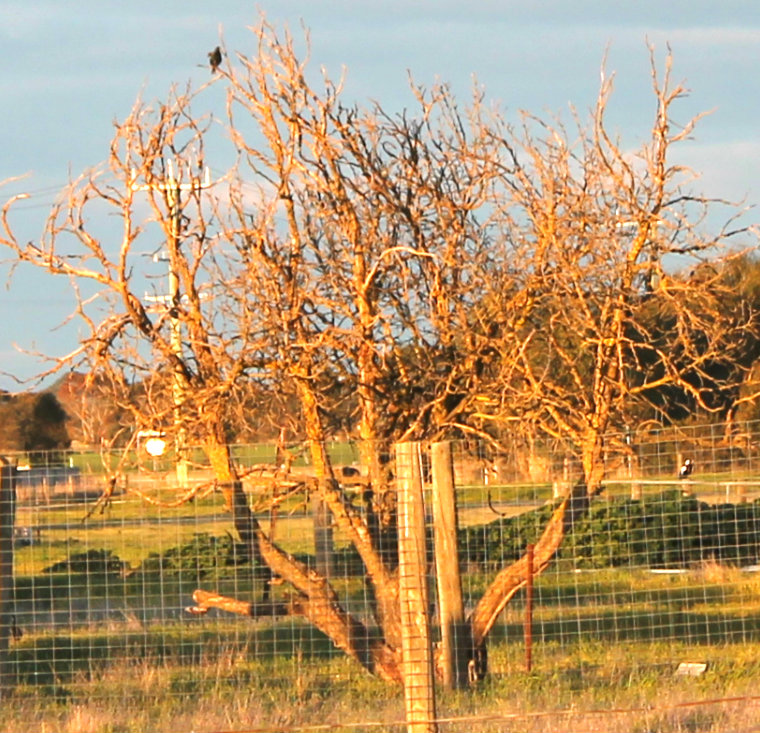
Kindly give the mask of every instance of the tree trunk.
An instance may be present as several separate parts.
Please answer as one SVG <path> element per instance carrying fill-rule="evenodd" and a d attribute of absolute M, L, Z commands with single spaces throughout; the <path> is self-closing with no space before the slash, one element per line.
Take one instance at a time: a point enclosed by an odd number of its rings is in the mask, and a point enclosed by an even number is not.
<path fill-rule="evenodd" d="M 472 680 L 482 679 L 487 672 L 487 662 L 485 642 L 499 615 L 512 598 L 528 581 L 529 571 L 527 554 L 511 565 L 501 570 L 478 602 L 469 619 L 472 631 L 473 645 L 470 676 Z M 588 511 L 589 499 L 585 483 L 578 482 L 554 511 L 541 536 L 535 544 L 533 554 L 533 576 L 540 574 L 550 563 L 573 524 Z"/>
<path fill-rule="evenodd" d="M 592 497 L 599 493 L 602 487 L 602 482 L 604 475 L 604 463 L 603 459 L 604 441 L 602 436 L 598 429 L 589 428 L 583 436 L 581 448 L 581 456 L 585 482 L 588 495 Z"/>
<path fill-rule="evenodd" d="M 260 528 L 257 537 L 262 557 L 273 572 L 287 580 L 298 591 L 274 606 L 284 613 L 303 616 L 332 640 L 334 644 L 370 672 L 387 681 L 401 684 L 400 654 L 341 607 L 337 596 L 327 580 L 269 542 Z M 198 605 L 193 611 L 201 612 L 213 607 L 229 612 L 255 617 L 262 615 L 255 605 L 197 589 L 192 596 Z"/>
<path fill-rule="evenodd" d="M 228 445 L 213 434 L 206 441 L 205 450 L 221 491 L 224 497 L 226 508 L 232 513 L 233 525 L 241 542 L 246 548 L 249 560 L 255 568 L 255 573 L 264 583 L 261 599 L 266 605 L 270 599 L 270 585 L 272 578 L 271 571 L 262 560 L 257 541 L 258 521 L 251 509 L 241 481 L 233 464 Z"/>
<path fill-rule="evenodd" d="M 234 525 L 242 541 L 249 547 L 254 561 L 261 562 L 271 573 L 284 579 L 298 592 L 285 602 L 274 604 L 291 614 L 303 616 L 330 638 L 334 644 L 372 673 L 395 683 L 401 682 L 399 645 L 389 641 L 399 636 L 398 625 L 393 623 L 399 616 L 397 578 L 386 573 L 379 556 L 373 551 L 366 526 L 346 502 L 334 478 L 323 441 L 312 441 L 312 456 L 317 473 L 317 493 L 329 508 L 337 524 L 346 531 L 361 554 L 378 593 L 383 638 L 379 638 L 343 609 L 327 578 L 298 561 L 269 540 L 249 506 L 248 501 L 230 459 L 228 446 L 212 436 L 207 442 L 206 450 L 228 507 L 233 513 Z M 204 591 L 196 591 L 203 599 L 198 608 L 218 607 L 229 612 L 257 615 L 263 614 L 254 605 L 212 594 L 203 596 Z M 270 602 L 266 594 L 264 600 Z"/>
<path fill-rule="evenodd" d="M 329 507 L 337 527 L 345 531 L 364 562 L 375 603 L 378 624 L 382 628 L 386 642 L 394 649 L 400 648 L 400 613 L 398 595 L 398 576 L 386 560 L 381 548 L 377 546 L 371 528 L 346 500 L 335 478 L 331 463 L 325 447 L 324 435 L 318 409 L 318 401 L 306 379 L 299 381 L 302 408 L 311 448 L 312 460 L 317 479 L 317 489 L 321 499 Z"/>
<path fill-rule="evenodd" d="M 367 524 L 345 498 L 337 483 L 328 479 L 321 482 L 317 490 L 330 510 L 338 527 L 345 532 L 361 555 L 376 594 L 377 611 L 381 634 L 372 633 L 363 623 L 344 610 L 328 579 L 298 561 L 271 542 L 250 510 L 240 481 L 234 480 L 220 485 L 232 504 L 236 527 L 242 538 L 254 548 L 255 555 L 269 570 L 289 583 L 297 591 L 283 600 L 263 606 L 199 590 L 193 595 L 197 605 L 192 611 L 202 612 L 212 607 L 249 616 L 289 614 L 302 616 L 328 636 L 334 644 L 370 672 L 387 681 L 398 683 L 402 682 L 400 644 L 401 634 L 398 574 L 388 571 L 372 544 Z M 468 675 L 471 682 L 481 679 L 487 674 L 486 639 L 503 609 L 528 580 L 528 557 L 524 557 L 499 572 L 467 620 L 469 648 L 463 650 L 468 659 Z M 567 495 L 553 513 L 534 549 L 534 577 L 549 565 L 574 523 L 588 511 L 590 497 L 585 481 L 580 481 Z"/>

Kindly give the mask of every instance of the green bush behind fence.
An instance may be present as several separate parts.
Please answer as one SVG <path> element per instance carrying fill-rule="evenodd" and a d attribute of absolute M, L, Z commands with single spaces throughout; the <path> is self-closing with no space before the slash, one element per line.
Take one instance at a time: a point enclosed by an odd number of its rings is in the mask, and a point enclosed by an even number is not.
<path fill-rule="evenodd" d="M 732 504 L 711 504 L 672 490 L 638 499 L 615 498 L 593 502 L 586 516 L 577 521 L 559 551 L 559 557 L 573 560 L 579 567 L 594 568 L 630 566 L 658 568 L 684 567 L 708 561 L 734 565 L 754 564 L 760 562 L 760 501 Z M 469 527 L 460 533 L 460 551 L 462 559 L 468 563 L 493 567 L 518 558 L 525 552 L 528 544 L 536 542 L 554 507 L 547 505 L 517 516 L 500 518 L 487 524 Z"/>

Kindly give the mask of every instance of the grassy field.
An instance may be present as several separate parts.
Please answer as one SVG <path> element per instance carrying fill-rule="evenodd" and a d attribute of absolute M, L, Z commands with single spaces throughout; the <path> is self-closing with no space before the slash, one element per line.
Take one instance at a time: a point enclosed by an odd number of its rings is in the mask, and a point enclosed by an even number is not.
<path fill-rule="evenodd" d="M 348 731 L 371 730 L 400 731 L 403 718 L 402 692 L 367 677 L 305 629 L 292 627 L 291 642 L 300 639 L 302 651 L 295 653 L 276 644 L 262 646 L 264 633 L 221 633 L 220 629 L 167 637 L 167 628 L 140 633 L 110 628 L 125 644 L 117 659 L 109 646 L 109 661 L 97 657 L 104 644 L 101 636 L 59 638 L 56 647 L 48 647 L 50 657 L 66 658 L 78 644 L 87 646 L 90 659 L 88 668 L 66 671 L 61 664 L 34 665 L 45 669 L 32 680 L 24 679 L 3 709 L 3 733 L 24 733 L 43 730 L 65 733 L 124 733 L 176 731 L 228 731 L 267 728 L 278 730 L 317 725 Z M 438 693 L 438 717 L 454 720 L 441 728 L 452 731 L 634 731 L 735 733 L 760 720 L 756 695 L 760 653 L 759 643 L 694 645 L 673 643 L 605 643 L 579 640 L 569 644 L 544 644 L 535 650 L 533 671 L 526 673 L 522 643 L 502 641 L 491 645 L 492 676 L 474 690 Z M 675 674 L 679 661 L 709 661 L 708 669 L 701 677 L 682 677 Z"/>
<path fill-rule="evenodd" d="M 243 467 L 258 464 L 275 464 L 277 451 L 277 443 L 236 444 L 231 446 L 233 458 Z M 79 469 L 84 474 L 103 474 L 103 454 L 93 451 L 75 451 L 63 454 L 69 466 Z M 176 457 L 170 449 L 161 459 L 138 459 L 137 453 L 133 451 L 128 452 L 122 465 L 128 470 L 137 470 L 138 463 L 142 463 L 144 467 L 149 468 L 154 466 L 159 470 L 170 471 Z M 328 452 L 336 465 L 349 465 L 358 460 L 358 449 L 355 443 L 340 441 L 336 441 L 328 443 Z M 194 448 L 188 458 L 195 464 L 202 465 L 207 461 L 202 448 Z M 301 450 L 295 460 L 294 466 L 304 466 L 310 464 L 307 451 Z M 121 454 L 115 453 L 106 458 L 112 469 L 118 464 Z M 20 463 L 27 459 L 21 455 Z"/>
<path fill-rule="evenodd" d="M 371 678 L 334 648 L 328 639 L 299 619 L 245 619 L 212 613 L 199 618 L 184 611 L 197 587 L 248 599 L 261 591 L 261 582 L 247 565 L 216 565 L 209 553 L 218 543 L 232 543 L 230 516 L 223 511 L 219 495 L 174 509 L 153 510 L 124 496 L 85 522 L 83 504 L 19 507 L 17 525 L 38 528 L 40 541 L 16 551 L 17 620 L 24 633 L 10 649 L 16 684 L 13 695 L 3 702 L 1 732 L 119 733 L 269 729 L 278 730 L 324 724 L 340 731 L 402 731 L 403 697 L 401 691 Z M 526 672 L 524 643 L 525 599 L 521 594 L 507 607 L 491 637 L 489 651 L 490 677 L 475 689 L 439 693 L 441 731 L 587 732 L 730 733 L 760 725 L 760 701 L 754 697 L 760 675 L 760 575 L 708 562 L 676 574 L 653 573 L 646 569 L 607 569 L 579 572 L 565 560 L 553 564 L 535 583 L 533 668 Z M 462 525 L 488 523 L 499 514 L 523 512 L 551 497 L 551 487 L 479 487 L 462 490 Z M 279 516 L 276 528 L 278 542 L 293 554 L 313 554 L 311 517 L 299 513 Z M 334 581 L 341 602 L 360 613 L 366 606 L 365 590 L 360 576 Z M 467 602 L 471 608 L 491 579 L 476 567 L 469 567 L 464 579 Z M 696 678 L 676 674 L 681 662 L 707 663 L 706 673 Z M 207 554 L 193 558 L 181 552 L 195 543 Z"/>
<path fill-rule="evenodd" d="M 18 574 L 34 575 L 54 563 L 62 560 L 78 548 L 82 551 L 93 548 L 111 551 L 135 568 L 151 553 L 159 553 L 167 548 L 183 544 L 196 534 L 205 533 L 224 535 L 232 531 L 230 514 L 224 510 L 221 494 L 215 495 L 173 508 L 148 507 L 137 498 L 129 496 L 116 497 L 103 512 L 99 511 L 85 521 L 88 506 L 81 503 L 67 503 L 37 506 L 18 506 L 15 526 L 35 528 L 40 534 L 40 541 L 16 551 L 16 565 Z M 279 537 L 288 552 L 310 552 L 312 548 L 309 518 L 301 513 L 295 516 L 284 515 L 279 521 Z M 153 498 L 162 499 L 158 492 L 153 492 Z M 262 519 L 268 527 L 269 520 L 265 515 Z"/>
<path fill-rule="evenodd" d="M 48 575 L 50 595 L 36 597 L 37 612 L 68 614 L 87 598 L 90 610 L 73 623 L 28 630 L 11 650 L 19 685 L 4 707 L 3 733 L 49 730 L 76 733 L 130 733 L 140 731 L 216 731 L 270 727 L 277 730 L 314 724 L 335 725 L 337 730 L 362 730 L 358 723 L 380 723 L 369 730 L 402 730 L 392 723 L 403 720 L 402 692 L 373 679 L 341 655 L 325 637 L 298 619 L 254 620 L 214 616 L 196 618 L 183 613 L 182 605 L 192 587 L 179 580 L 92 577 L 80 584 Z M 536 581 L 533 668 L 526 673 L 523 640 L 524 598 L 510 604 L 490 642 L 490 678 L 472 691 L 439 693 L 439 717 L 452 719 L 442 731 L 685 731 L 727 733 L 760 721 L 759 700 L 705 703 L 725 698 L 754 697 L 760 675 L 760 577 L 733 569 L 707 566 L 680 575 L 659 575 L 641 571 L 611 570 L 577 574 L 557 566 Z M 210 579 L 210 583 L 243 594 L 251 591 L 244 578 Z M 361 583 L 346 580 L 340 587 L 346 603 L 361 603 Z M 680 662 L 707 663 L 707 671 L 697 678 L 676 675 Z M 471 575 L 466 590 L 476 598 L 488 579 Z M 98 614 L 99 603 L 106 599 L 122 613 Z M 145 607 L 164 603 L 162 613 L 146 614 Z"/>

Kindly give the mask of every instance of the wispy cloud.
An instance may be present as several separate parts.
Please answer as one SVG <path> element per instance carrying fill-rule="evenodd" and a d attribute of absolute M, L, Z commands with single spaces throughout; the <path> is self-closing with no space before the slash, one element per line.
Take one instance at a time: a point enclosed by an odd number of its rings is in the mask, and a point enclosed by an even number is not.
<path fill-rule="evenodd" d="M 760 166 L 760 138 L 731 140 L 718 142 L 690 143 L 677 151 L 673 161 L 688 166 L 699 176 L 693 187 L 708 196 L 722 197 L 735 202 L 750 201 L 757 198 L 760 190 L 755 182 L 755 172 Z"/>

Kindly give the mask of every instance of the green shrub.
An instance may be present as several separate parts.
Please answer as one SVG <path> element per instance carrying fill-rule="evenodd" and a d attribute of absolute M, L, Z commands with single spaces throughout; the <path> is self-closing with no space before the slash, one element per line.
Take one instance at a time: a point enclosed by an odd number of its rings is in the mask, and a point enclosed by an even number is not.
<path fill-rule="evenodd" d="M 67 559 L 57 562 L 43 570 L 44 573 L 65 573 L 70 575 L 83 574 L 91 575 L 96 574 L 108 575 L 113 574 L 123 574 L 127 568 L 127 563 L 121 560 L 112 550 L 100 549 L 91 549 L 87 551 L 71 554 Z"/>
<path fill-rule="evenodd" d="M 529 544 L 535 543 L 551 515 L 554 507 L 547 505 L 536 510 L 507 518 L 502 518 L 488 524 L 471 526 L 459 532 L 459 548 L 463 558 L 467 563 L 492 569 L 522 556 Z"/>
<path fill-rule="evenodd" d="M 219 536 L 206 533 L 196 533 L 188 542 L 170 548 L 161 553 L 151 553 L 141 564 L 138 570 L 139 575 L 159 574 L 163 577 L 180 576 L 185 579 L 193 579 L 198 581 L 211 577 L 223 577 L 227 575 L 233 575 L 235 570 L 244 567 L 252 567 L 246 545 L 236 541 L 228 534 Z"/>
<path fill-rule="evenodd" d="M 595 501 L 585 516 L 577 522 L 560 549 L 557 556 L 573 560 L 578 567 L 683 567 L 710 560 L 726 564 L 746 564 L 760 562 L 760 502 L 740 504 L 710 505 L 691 496 L 684 496 L 678 489 L 636 500 L 623 498 Z M 460 533 L 460 546 L 464 562 L 496 567 L 515 560 L 524 554 L 527 545 L 537 540 L 554 507 L 548 505 L 531 512 L 468 528 Z"/>

